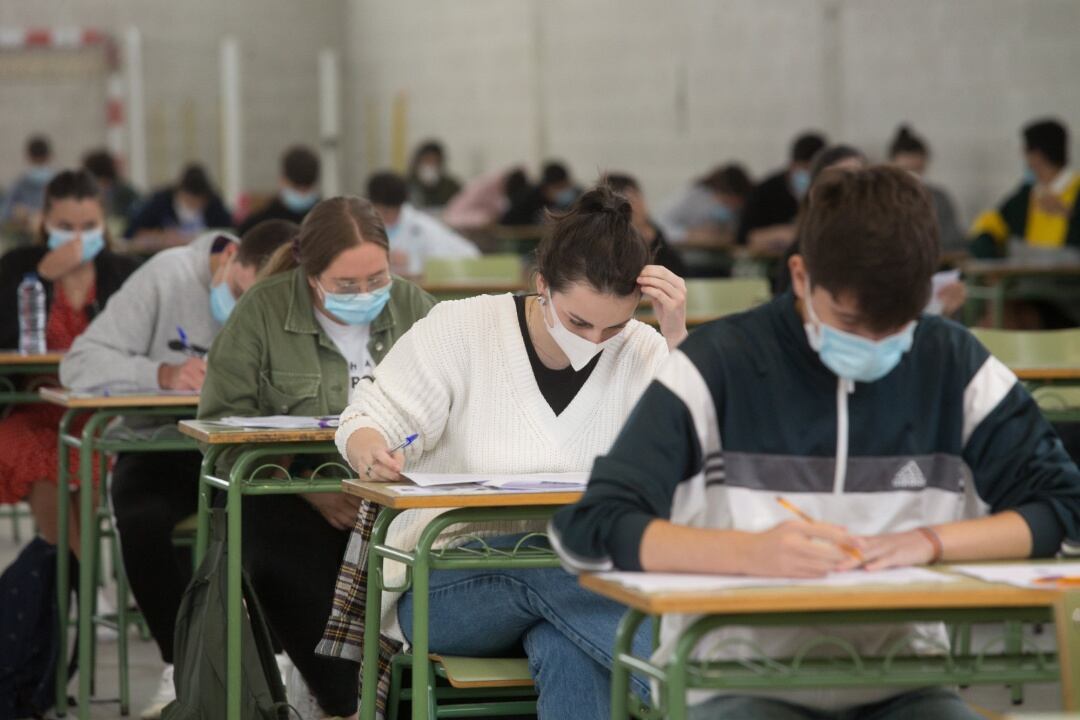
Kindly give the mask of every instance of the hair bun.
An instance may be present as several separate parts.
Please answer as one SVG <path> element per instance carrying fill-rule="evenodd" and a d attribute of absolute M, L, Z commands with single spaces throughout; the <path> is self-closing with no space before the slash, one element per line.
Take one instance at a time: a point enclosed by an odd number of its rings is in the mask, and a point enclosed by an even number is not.
<path fill-rule="evenodd" d="M 632 208 L 626 197 L 616 192 L 606 185 L 600 185 L 585 192 L 578 201 L 579 210 L 586 213 L 609 213 L 629 222 L 632 216 Z"/>

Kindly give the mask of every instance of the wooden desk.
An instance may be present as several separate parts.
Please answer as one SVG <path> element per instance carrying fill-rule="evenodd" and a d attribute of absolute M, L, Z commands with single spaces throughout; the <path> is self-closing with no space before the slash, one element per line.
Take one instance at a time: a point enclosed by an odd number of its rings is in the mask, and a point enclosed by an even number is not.
<path fill-rule="evenodd" d="M 1019 277 L 1070 276 L 1080 276 L 1080 263 L 1070 262 L 1055 263 L 1043 262 L 1031 262 L 1011 261 L 1007 259 L 997 260 L 987 260 L 971 260 L 964 262 L 960 266 L 965 276 L 990 280 Z"/>
<path fill-rule="evenodd" d="M 196 394 L 113 393 L 82 393 L 60 388 L 44 388 L 39 392 L 43 401 L 65 408 L 59 427 L 58 488 L 58 547 L 65 548 L 69 545 L 70 450 L 79 451 L 80 500 L 79 505 L 81 561 L 84 569 L 79 578 L 78 628 L 80 638 L 92 638 L 94 631 L 95 574 L 91 569 L 96 567 L 100 522 L 111 522 L 106 493 L 107 457 L 119 453 L 194 451 L 198 447 L 190 439 L 156 433 L 145 435 L 134 432 L 105 432 L 113 420 L 124 418 L 151 418 L 160 420 L 193 414 L 199 402 Z M 126 664 L 128 635 L 126 580 L 118 569 L 118 653 L 120 657 L 120 703 L 122 716 L 128 713 Z M 91 681 L 94 667 L 94 642 L 79 642 L 79 663 L 78 718 L 85 720 L 90 716 Z M 57 598 L 60 618 L 68 617 L 68 552 L 58 552 L 57 557 Z M 56 680 L 57 715 L 66 714 L 68 674 L 59 671 Z M 59 633 L 60 657 L 65 657 L 68 650 L 68 624 L 64 622 Z M 93 477 L 95 467 L 99 468 L 101 501 L 96 509 L 94 505 Z M 71 431 L 74 420 L 84 415 L 88 418 L 79 435 Z"/>
<path fill-rule="evenodd" d="M 414 489 L 418 487 L 412 483 L 384 483 L 349 479 L 342 482 L 345 493 L 360 497 L 378 505 L 394 510 L 445 508 L 478 508 L 535 506 L 560 506 L 577 502 L 583 494 L 581 490 L 561 492 L 501 492 L 478 486 L 475 493 L 449 493 L 438 488 L 428 488 L 428 492 L 403 494 L 401 488 Z"/>
<path fill-rule="evenodd" d="M 1064 381 L 1080 381 L 1080 367 L 1072 367 L 1016 368 L 1010 368 L 1021 381 L 1045 383 Z"/>
<path fill-rule="evenodd" d="M 42 354 L 35 354 L 25 355 L 18 352 L 5 350 L 0 352 L 0 367 L 19 367 L 29 365 L 41 365 L 58 366 L 65 354 L 61 352 L 49 352 Z"/>
<path fill-rule="evenodd" d="M 34 404 L 42 401 L 38 392 L 40 383 L 30 382 L 24 389 L 19 389 L 12 378 L 19 376 L 53 376 L 57 374 L 59 365 L 64 353 L 52 352 L 36 355 L 25 355 L 15 351 L 0 351 L 0 406 L 18 404 Z"/>
<path fill-rule="evenodd" d="M 777 658 L 754 678 L 736 677 L 739 671 L 720 660 L 712 661 L 712 675 L 704 662 L 690 659 L 700 639 L 723 626 L 811 625 L 817 623 L 927 622 L 934 620 L 960 623 L 1002 621 L 1041 622 L 1040 618 L 1053 620 L 1057 628 L 1060 674 L 1066 708 L 1076 711 L 1080 704 L 1080 591 L 1029 589 L 985 582 L 965 576 L 948 583 L 903 586 L 819 587 L 812 586 L 745 588 L 704 592 L 646 592 L 597 575 L 582 575 L 582 586 L 631 608 L 620 625 L 616 641 L 612 717 L 626 717 L 630 671 L 656 671 L 664 675 L 669 693 L 668 716 L 677 720 L 686 718 L 686 692 L 691 686 L 737 693 L 739 687 L 817 687 L 907 686 L 1009 682 L 1009 670 L 994 667 L 980 655 L 949 653 L 932 665 L 933 658 L 919 657 L 908 664 L 893 651 L 883 659 L 856 657 L 850 670 L 833 666 L 830 675 L 805 658 L 790 667 Z M 670 660 L 662 666 L 631 655 L 632 638 L 646 615 L 681 613 L 703 616 L 685 629 Z M 1055 679 L 1055 668 L 1041 659 L 1033 666 L 1024 666 L 1022 648 L 1018 648 L 1014 682 Z M 804 677 L 797 678 L 802 667 L 809 668 Z M 729 671 L 727 677 L 718 674 L 721 669 Z M 927 676 L 920 682 L 919 670 Z M 939 571 L 949 573 L 947 565 Z"/>
<path fill-rule="evenodd" d="M 201 420 L 183 420 L 178 423 L 178 429 L 181 434 L 208 445 L 230 445 L 272 443 L 320 442 L 333 442 L 337 428 L 299 429 L 251 428 L 236 427 L 213 421 Z"/>

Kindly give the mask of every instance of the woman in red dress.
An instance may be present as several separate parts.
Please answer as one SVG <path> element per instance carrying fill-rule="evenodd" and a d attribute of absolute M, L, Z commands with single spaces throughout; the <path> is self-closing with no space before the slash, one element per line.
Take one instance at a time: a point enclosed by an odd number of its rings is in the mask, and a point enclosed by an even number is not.
<path fill-rule="evenodd" d="M 25 275 L 36 272 L 46 290 L 47 304 L 46 342 L 50 351 L 66 351 L 136 266 L 132 260 L 115 255 L 109 250 L 102 199 L 97 185 L 90 175 L 82 170 L 61 172 L 47 185 L 39 241 L 35 246 L 15 249 L 0 259 L 0 348 L 13 349 L 18 346 L 17 287 Z M 0 504 L 28 501 L 41 536 L 55 544 L 57 533 L 57 483 L 58 427 L 64 409 L 45 404 L 16 405 L 0 416 Z M 78 525 L 73 513 L 71 524 L 72 549 L 77 553 Z M 78 454 L 73 451 L 70 457 L 72 480 L 77 480 Z M 42 381 L 56 383 L 55 378 L 30 380 L 39 386 Z"/>

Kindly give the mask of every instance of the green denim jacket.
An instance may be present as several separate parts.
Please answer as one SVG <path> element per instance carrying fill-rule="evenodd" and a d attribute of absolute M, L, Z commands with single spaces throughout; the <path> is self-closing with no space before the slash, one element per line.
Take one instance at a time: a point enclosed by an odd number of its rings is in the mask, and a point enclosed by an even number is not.
<path fill-rule="evenodd" d="M 350 391 L 347 362 L 317 322 L 308 284 L 302 270 L 294 269 L 259 282 L 243 295 L 223 329 L 214 341 L 208 359 L 208 372 L 201 392 L 198 416 L 201 420 L 228 416 L 300 415 L 313 416 L 339 414 L 348 405 Z M 395 276 L 388 304 L 371 325 L 368 348 L 374 362 L 379 363 L 397 340 L 431 309 L 436 300 L 409 281 Z"/>

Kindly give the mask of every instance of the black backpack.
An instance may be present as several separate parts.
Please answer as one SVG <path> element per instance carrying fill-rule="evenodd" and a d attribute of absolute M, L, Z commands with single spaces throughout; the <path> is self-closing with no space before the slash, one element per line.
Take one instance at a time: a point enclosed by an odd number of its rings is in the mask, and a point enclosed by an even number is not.
<path fill-rule="evenodd" d="M 176 621 L 174 655 L 174 681 L 178 698 L 164 709 L 161 720 L 226 720 L 226 598 L 227 586 L 226 519 L 223 509 L 211 510 L 211 538 L 207 554 L 184 593 Z M 243 597 L 246 614 L 242 614 L 241 719 L 246 720 L 288 720 L 289 707 L 275 658 L 268 628 L 248 578 L 243 575 Z"/>
<path fill-rule="evenodd" d="M 59 644 L 56 578 L 57 548 L 37 536 L 22 551 L 16 559 L 0 576 L 0 720 L 31 717 L 39 718 L 55 704 L 55 687 Z"/>

